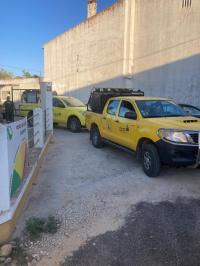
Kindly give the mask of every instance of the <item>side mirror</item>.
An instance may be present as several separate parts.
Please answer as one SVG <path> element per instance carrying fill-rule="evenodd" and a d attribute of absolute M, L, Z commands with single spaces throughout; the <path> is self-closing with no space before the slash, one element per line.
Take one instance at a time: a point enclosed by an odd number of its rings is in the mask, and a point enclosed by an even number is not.
<path fill-rule="evenodd" d="M 137 114 L 135 112 L 131 111 L 130 112 L 126 112 L 125 114 L 125 118 L 133 120 L 136 120 L 137 118 Z"/>

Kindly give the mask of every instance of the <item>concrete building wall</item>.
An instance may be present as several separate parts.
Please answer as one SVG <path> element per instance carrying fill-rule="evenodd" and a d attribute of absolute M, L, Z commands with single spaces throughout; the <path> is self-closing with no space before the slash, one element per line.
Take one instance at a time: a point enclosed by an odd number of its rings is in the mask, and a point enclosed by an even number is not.
<path fill-rule="evenodd" d="M 136 0 L 135 19 L 135 29 L 133 35 L 134 43 L 132 48 L 134 52 L 134 58 L 130 61 L 133 75 L 133 83 L 136 88 L 140 88 L 145 90 L 146 94 L 157 96 L 164 96 L 173 98 L 180 102 L 189 102 L 200 106 L 200 0 L 194 0 L 190 1 L 178 0 Z"/>
<path fill-rule="evenodd" d="M 45 80 L 49 80 L 53 82 L 53 89 L 60 93 L 67 93 L 81 87 L 87 86 L 101 81 L 108 80 L 114 77 L 118 77 L 123 71 L 123 56 L 124 34 L 124 1 L 120 1 L 104 11 L 88 19 L 84 22 L 59 36 L 55 39 L 44 45 L 44 66 Z"/>
<path fill-rule="evenodd" d="M 55 89 L 62 94 L 70 94 L 79 98 L 86 102 L 88 98 L 91 88 L 95 86 L 104 87 L 130 87 L 144 90 L 146 95 L 171 97 L 180 102 L 185 102 L 200 105 L 200 26 L 200 0 L 119 0 L 114 5 L 48 43 L 44 46 L 45 52 L 45 80 L 52 80 Z"/>
<path fill-rule="evenodd" d="M 40 89 L 40 78 L 16 78 L 18 79 L 4 80 L 0 80 L 0 103 L 4 102 L 5 101 L 7 96 L 11 96 L 12 87 L 14 89 L 23 89 L 21 90 L 30 89 Z M 23 91 L 22 92 L 18 91 L 14 91 L 14 100 L 16 101 L 20 100 L 21 95 Z"/>

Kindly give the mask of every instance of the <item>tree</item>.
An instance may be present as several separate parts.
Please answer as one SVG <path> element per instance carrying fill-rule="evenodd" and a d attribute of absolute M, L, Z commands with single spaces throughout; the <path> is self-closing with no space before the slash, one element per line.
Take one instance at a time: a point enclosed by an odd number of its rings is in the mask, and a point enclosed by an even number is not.
<path fill-rule="evenodd" d="M 0 68 L 0 79 L 4 80 L 9 79 L 11 79 L 15 76 L 10 72 L 9 72 L 4 69 Z"/>
<path fill-rule="evenodd" d="M 38 78 L 39 76 L 35 74 L 31 74 L 30 72 L 26 70 L 22 70 L 23 75 L 22 76 L 26 78 Z"/>
<path fill-rule="evenodd" d="M 30 72 L 25 70 L 22 70 L 23 77 L 27 78 L 31 78 L 32 76 Z"/>

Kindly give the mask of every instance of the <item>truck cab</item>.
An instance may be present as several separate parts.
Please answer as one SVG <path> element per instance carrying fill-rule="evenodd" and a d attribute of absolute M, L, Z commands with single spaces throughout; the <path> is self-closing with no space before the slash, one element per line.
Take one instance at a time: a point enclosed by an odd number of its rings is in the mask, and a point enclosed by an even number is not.
<path fill-rule="evenodd" d="M 136 153 L 138 158 L 142 161 L 143 171 L 150 177 L 155 177 L 159 175 L 162 165 L 183 166 L 192 166 L 197 167 L 200 163 L 200 119 L 188 116 L 186 116 L 182 108 L 170 99 L 160 98 L 146 97 L 137 91 L 103 89 L 101 90 L 97 89 L 92 92 L 88 105 L 88 110 L 86 114 L 86 126 L 90 132 L 90 136 L 93 146 L 97 148 L 103 147 L 105 142 Z"/>

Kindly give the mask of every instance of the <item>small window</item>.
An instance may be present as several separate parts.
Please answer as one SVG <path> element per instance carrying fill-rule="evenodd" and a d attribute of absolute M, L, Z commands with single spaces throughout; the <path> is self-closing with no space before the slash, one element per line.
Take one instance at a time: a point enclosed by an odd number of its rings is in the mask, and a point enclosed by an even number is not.
<path fill-rule="evenodd" d="M 125 117 L 125 114 L 128 112 L 134 112 L 136 113 L 134 108 L 133 106 L 130 102 L 126 101 L 122 101 L 119 112 L 119 117 Z"/>
<path fill-rule="evenodd" d="M 65 106 L 59 99 L 55 98 L 53 98 L 53 105 L 54 107 L 65 108 Z"/>
<path fill-rule="evenodd" d="M 31 103 L 35 104 L 39 102 L 40 96 L 39 97 L 39 92 L 35 90 L 26 90 L 28 91 L 24 91 L 22 97 L 22 101 L 25 103 Z"/>
<path fill-rule="evenodd" d="M 111 115 L 116 115 L 119 104 L 120 101 L 118 100 L 111 100 L 109 104 L 107 109 L 107 113 Z"/>
<path fill-rule="evenodd" d="M 192 0 L 182 0 L 182 8 L 187 8 L 191 7 L 192 4 Z"/>

